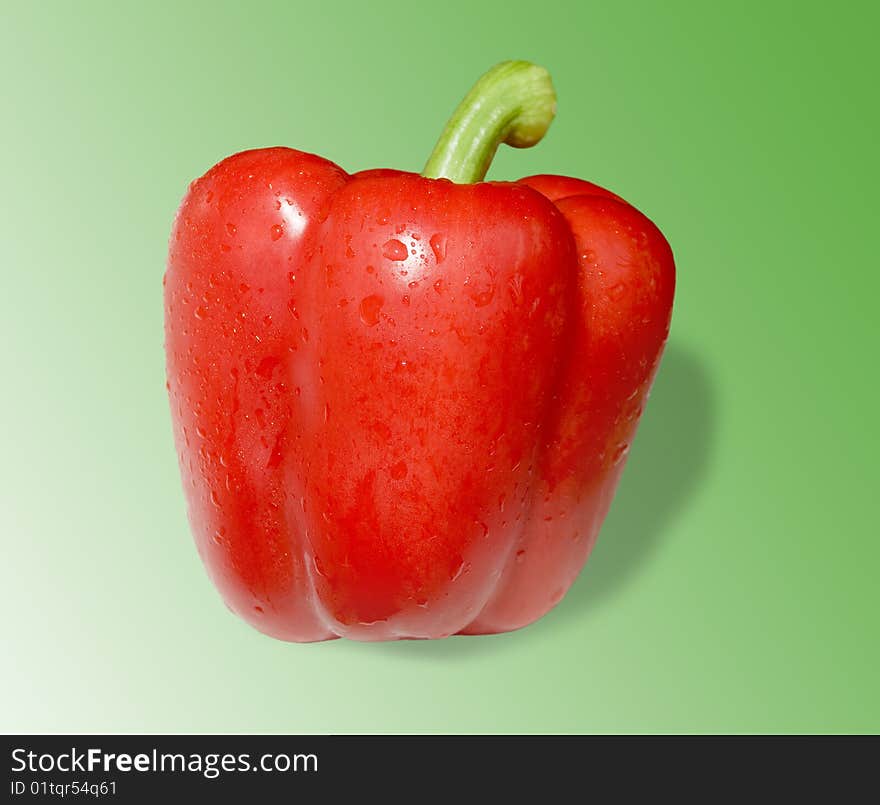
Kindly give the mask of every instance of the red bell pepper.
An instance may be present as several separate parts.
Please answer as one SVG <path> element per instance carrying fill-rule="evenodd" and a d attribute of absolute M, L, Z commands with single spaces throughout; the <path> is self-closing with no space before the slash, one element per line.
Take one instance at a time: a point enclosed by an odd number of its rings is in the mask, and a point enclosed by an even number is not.
<path fill-rule="evenodd" d="M 200 555 L 229 607 L 259 630 L 285 640 L 429 638 L 508 631 L 526 625 L 557 604 L 581 570 L 607 513 L 668 334 L 674 289 L 673 255 L 661 232 L 621 197 L 588 182 L 560 176 L 533 176 L 514 183 L 481 181 L 500 142 L 523 148 L 540 140 L 555 114 L 555 95 L 546 70 L 524 62 L 506 62 L 486 73 L 454 113 L 422 175 L 385 169 L 352 174 L 317 156 L 282 147 L 241 152 L 220 162 L 189 187 L 174 224 L 165 283 L 166 344 L 169 394 L 191 525 Z"/>

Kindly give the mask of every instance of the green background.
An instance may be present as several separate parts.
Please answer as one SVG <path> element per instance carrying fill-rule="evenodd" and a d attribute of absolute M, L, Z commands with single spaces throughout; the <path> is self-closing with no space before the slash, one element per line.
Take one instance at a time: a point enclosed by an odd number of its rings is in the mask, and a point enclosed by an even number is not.
<path fill-rule="evenodd" d="M 551 731 L 877 731 L 880 727 L 878 612 L 877 333 L 878 120 L 875 4 L 597 2 L 305 3 L 7 3 L 0 24 L 2 348 L 4 364 L 0 599 L 3 609 L 0 729 L 8 731 L 538 732 Z M 669 346 L 620 490 L 592 559 L 563 603 L 542 621 L 515 634 L 431 642 L 284 644 L 259 635 L 227 612 L 206 577 L 188 533 L 164 386 L 161 280 L 171 219 L 189 181 L 232 151 L 283 143 L 327 156 L 351 170 L 384 165 L 419 171 L 451 109 L 481 71 L 504 58 L 528 58 L 550 68 L 559 94 L 559 115 L 546 140 L 530 151 L 503 150 L 490 173 L 492 179 L 552 171 L 590 178 L 614 189 L 655 219 L 675 249 L 679 284 Z"/>

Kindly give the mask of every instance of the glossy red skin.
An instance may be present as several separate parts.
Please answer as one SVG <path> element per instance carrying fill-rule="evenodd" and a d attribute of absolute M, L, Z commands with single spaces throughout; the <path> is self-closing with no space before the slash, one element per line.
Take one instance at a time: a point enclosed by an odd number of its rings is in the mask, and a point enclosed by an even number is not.
<path fill-rule="evenodd" d="M 202 559 L 230 609 L 267 634 L 288 640 L 428 638 L 511 630 L 537 619 L 560 600 L 586 559 L 610 503 L 668 332 L 674 281 L 672 253 L 658 229 L 632 207 L 597 186 L 564 177 L 531 177 L 521 182 L 462 185 L 384 169 L 350 176 L 325 159 L 278 147 L 228 157 L 189 187 L 172 232 L 165 291 L 168 385 L 191 526 Z"/>

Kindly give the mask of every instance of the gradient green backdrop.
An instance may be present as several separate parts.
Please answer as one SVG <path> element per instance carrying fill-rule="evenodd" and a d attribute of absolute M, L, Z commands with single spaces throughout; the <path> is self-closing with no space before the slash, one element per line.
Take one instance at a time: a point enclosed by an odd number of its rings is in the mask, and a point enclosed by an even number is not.
<path fill-rule="evenodd" d="M 0 30 L 0 248 L 3 366 L 0 537 L 3 551 L 0 731 L 79 731 L 877 731 L 880 727 L 878 612 L 877 334 L 878 132 L 875 4 L 596 2 L 305 3 L 3 3 Z M 503 150 L 489 175 L 497 179 L 553 171 L 589 178 L 614 189 L 653 217 L 674 247 L 680 277 L 671 338 L 623 483 L 592 560 L 564 602 L 542 621 L 516 634 L 432 642 L 285 644 L 262 637 L 227 612 L 204 574 L 188 532 L 164 388 L 161 280 L 171 219 L 189 181 L 233 151 L 279 143 L 321 153 L 351 170 L 383 165 L 419 170 L 454 103 L 485 68 L 504 58 L 527 58 L 550 68 L 559 94 L 559 115 L 546 140 L 530 151 Z"/>

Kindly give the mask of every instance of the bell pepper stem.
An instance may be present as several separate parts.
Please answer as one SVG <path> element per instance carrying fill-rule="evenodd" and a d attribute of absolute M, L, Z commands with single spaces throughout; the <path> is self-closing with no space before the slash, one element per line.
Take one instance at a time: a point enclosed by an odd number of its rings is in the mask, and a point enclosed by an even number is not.
<path fill-rule="evenodd" d="M 483 180 L 498 147 L 502 142 L 517 148 L 531 147 L 543 138 L 555 115 L 557 98 L 547 69 L 525 61 L 504 61 L 493 67 L 479 79 L 451 116 L 422 172 L 426 178 L 445 178 L 457 183 L 475 183 Z"/>

